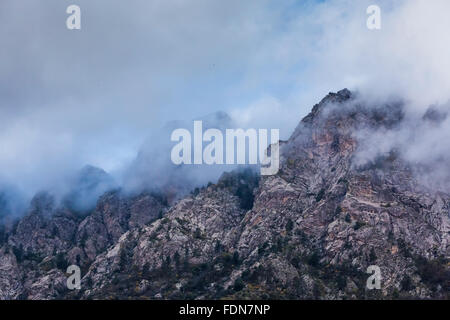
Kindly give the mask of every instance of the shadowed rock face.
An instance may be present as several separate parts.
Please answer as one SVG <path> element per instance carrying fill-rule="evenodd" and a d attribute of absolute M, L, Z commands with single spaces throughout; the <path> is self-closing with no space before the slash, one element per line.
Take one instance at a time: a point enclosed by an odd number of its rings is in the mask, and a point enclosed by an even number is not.
<path fill-rule="evenodd" d="M 98 198 L 107 192 L 117 188 L 113 178 L 107 174 L 104 170 L 91 166 L 85 166 L 78 174 L 75 178 L 72 184 L 73 186 L 68 194 L 64 198 L 65 205 L 73 211 L 81 213 L 86 213 L 94 208 Z"/>
<path fill-rule="evenodd" d="M 287 298 L 292 299 L 315 298 L 325 299 L 360 298 L 448 298 L 450 276 L 448 267 L 450 194 L 430 190 L 420 185 L 410 165 L 394 150 L 363 165 L 355 165 L 354 158 L 360 144 L 354 132 L 367 127 L 393 129 L 402 121 L 401 104 L 367 108 L 347 90 L 328 95 L 302 120 L 290 139 L 282 144 L 280 170 L 276 176 L 258 178 L 250 171 L 237 171 L 223 175 L 219 182 L 198 190 L 167 209 L 163 200 L 152 194 L 129 198 L 110 192 L 102 197 L 93 213 L 83 219 L 74 216 L 68 211 L 54 209 L 51 217 L 33 211 L 23 219 L 0 250 L 0 295 L 2 299 L 26 298 L 162 298 L 166 299 L 199 298 Z M 81 264 L 83 273 L 82 290 L 70 292 L 64 286 L 64 266 L 69 263 Z M 367 268 L 370 264 L 380 266 L 382 274 L 381 290 L 366 290 Z"/>
<path fill-rule="evenodd" d="M 81 216 L 64 207 L 58 207 L 51 196 L 45 193 L 37 195 L 32 202 L 28 214 L 17 223 L 13 231 L 7 234 L 0 251 L 0 269 L 6 271 L 0 275 L 0 299 L 15 299 L 19 298 L 34 299 L 45 299 L 60 298 L 67 294 L 65 270 L 70 264 L 77 264 L 84 272 L 96 257 L 117 241 L 122 234 L 131 229 L 137 228 L 157 219 L 164 214 L 167 204 L 163 197 L 155 194 L 143 194 L 132 197 L 127 197 L 118 192 L 109 192 L 102 196 L 98 202 L 96 207 L 88 216 Z"/>

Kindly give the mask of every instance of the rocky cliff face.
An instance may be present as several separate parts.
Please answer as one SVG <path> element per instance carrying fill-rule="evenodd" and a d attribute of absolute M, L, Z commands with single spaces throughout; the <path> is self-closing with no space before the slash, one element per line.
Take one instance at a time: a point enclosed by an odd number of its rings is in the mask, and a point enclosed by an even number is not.
<path fill-rule="evenodd" d="M 53 208 L 51 198 L 41 195 L 25 218 L 6 236 L 0 251 L 0 299 L 29 298 L 57 298 L 82 299 L 101 298 L 201 299 L 232 298 L 319 299 L 394 298 L 449 298 L 450 284 L 449 258 L 450 194 L 422 187 L 412 167 L 394 150 L 363 164 L 354 160 L 362 143 L 355 133 L 361 128 L 383 128 L 390 131 L 403 121 L 402 104 L 367 108 L 346 90 L 326 96 L 301 122 L 289 140 L 282 143 L 280 171 L 274 176 L 260 178 L 249 169 L 224 174 L 218 182 L 195 192 L 169 207 L 161 197 L 147 194 L 131 198 L 112 192 L 102 197 L 93 213 L 82 219 L 67 210 Z M 82 290 L 70 291 L 65 287 L 65 269 L 68 264 L 79 264 L 83 270 Z M 372 264 L 381 268 L 381 290 L 366 289 L 367 269 Z"/>
<path fill-rule="evenodd" d="M 143 194 L 132 197 L 126 197 L 118 192 L 109 192 L 100 198 L 96 208 L 87 216 L 81 216 L 64 207 L 57 207 L 53 198 L 45 193 L 37 195 L 32 201 L 28 214 L 17 223 L 5 236 L 0 251 L 0 267 L 4 272 L 0 272 L 0 299 L 41 299 L 62 298 L 67 293 L 65 272 L 68 266 L 74 264 L 86 271 L 95 258 L 118 240 L 122 234 L 127 231 L 146 224 L 161 217 L 166 209 L 167 204 L 163 196 L 152 194 Z"/>

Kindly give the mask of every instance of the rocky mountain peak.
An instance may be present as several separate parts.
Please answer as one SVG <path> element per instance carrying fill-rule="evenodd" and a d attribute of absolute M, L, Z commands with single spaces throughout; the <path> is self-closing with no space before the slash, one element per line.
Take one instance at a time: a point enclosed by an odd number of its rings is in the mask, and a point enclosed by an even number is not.
<path fill-rule="evenodd" d="M 354 132 L 362 128 L 394 129 L 403 119 L 402 103 L 369 106 L 347 90 L 328 95 L 302 120 L 292 136 L 281 148 L 280 172 L 275 176 L 258 177 L 251 171 L 239 170 L 224 174 L 217 183 L 200 188 L 170 204 L 163 195 L 148 193 L 129 195 L 119 192 L 110 192 L 101 197 L 94 211 L 87 216 L 79 219 L 56 215 L 49 221 L 25 217 L 0 249 L 0 270 L 7 270 L 0 275 L 0 297 L 52 298 L 217 299 L 227 298 L 248 299 L 312 299 L 448 298 L 450 273 L 449 268 L 450 194 L 443 192 L 424 191 L 404 160 L 394 153 L 363 166 L 355 166 L 354 159 L 361 142 Z M 60 286 L 64 281 L 64 268 L 68 263 L 81 265 L 83 272 L 82 289 L 72 292 Z M 367 268 L 374 265 L 382 271 L 382 286 L 380 290 L 366 290 Z M 49 209 L 49 205 L 41 205 L 40 210 Z"/>

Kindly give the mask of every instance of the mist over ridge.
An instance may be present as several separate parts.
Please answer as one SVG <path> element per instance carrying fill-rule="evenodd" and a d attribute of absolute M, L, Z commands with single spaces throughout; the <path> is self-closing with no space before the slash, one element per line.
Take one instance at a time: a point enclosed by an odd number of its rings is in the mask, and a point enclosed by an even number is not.
<path fill-rule="evenodd" d="M 443 0 L 378 1 L 382 11 L 382 29 L 376 32 L 367 31 L 365 10 L 371 1 L 332 0 L 323 2 L 307 1 L 300 5 L 295 1 L 288 1 L 272 6 L 269 1 L 230 1 L 215 3 L 201 0 L 194 5 L 179 3 L 173 7 L 163 1 L 137 1 L 112 5 L 106 1 L 78 1 L 86 21 L 79 33 L 69 33 L 64 27 L 66 2 L 53 0 L 42 6 L 36 2 L 5 0 L 0 6 L 0 36 L 4 41 L 0 55 L 0 200 L 9 216 L 26 211 L 27 203 L 40 191 L 47 190 L 61 201 L 69 192 L 87 201 L 79 209 L 91 208 L 101 193 L 121 187 L 133 193 L 171 181 L 162 165 L 151 166 L 168 155 L 169 140 L 158 128 L 174 119 L 188 119 L 222 110 L 231 116 L 234 127 L 281 128 L 281 140 L 286 140 L 314 104 L 331 91 L 336 92 L 346 87 L 360 95 L 363 104 L 377 106 L 403 101 L 404 121 L 394 130 L 361 130 L 354 134 L 364 143 L 355 160 L 358 165 L 363 165 L 393 150 L 400 152 L 406 160 L 418 165 L 418 175 L 423 174 L 425 184 L 437 183 L 441 189 L 446 187 L 449 175 L 447 143 L 449 136 L 448 102 L 450 97 L 450 45 L 441 39 L 450 27 L 446 14 L 450 10 L 450 2 Z M 197 180 L 194 184 L 199 185 L 216 180 L 224 168 L 179 173 L 187 179 L 178 181 L 187 190 L 191 188 L 188 180 Z M 105 171 L 110 177 L 93 175 L 94 185 L 80 183 L 93 197 L 87 200 L 85 191 L 74 191 L 79 171 L 87 164 Z M 433 105 L 438 111 L 438 120 L 422 120 Z M 154 159 L 155 153 L 163 156 Z"/>

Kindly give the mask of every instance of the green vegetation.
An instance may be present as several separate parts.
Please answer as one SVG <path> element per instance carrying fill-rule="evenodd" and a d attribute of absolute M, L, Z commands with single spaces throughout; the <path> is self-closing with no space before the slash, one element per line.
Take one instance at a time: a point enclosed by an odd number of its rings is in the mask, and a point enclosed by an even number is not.
<path fill-rule="evenodd" d="M 377 256 L 373 247 L 372 246 L 369 256 L 369 263 L 375 263 L 377 260 Z"/>
<path fill-rule="evenodd" d="M 61 270 L 61 271 L 66 272 L 67 268 L 69 265 L 68 261 L 67 261 L 64 253 L 60 252 L 56 255 L 55 261 L 56 267 Z"/>
<path fill-rule="evenodd" d="M 351 217 L 349 213 L 347 213 L 345 217 L 345 222 L 350 223 L 351 223 Z"/>
<path fill-rule="evenodd" d="M 365 225 L 365 223 L 360 221 L 356 221 L 355 225 L 353 227 L 355 231 L 359 229 Z"/>
<path fill-rule="evenodd" d="M 431 287 L 436 290 L 438 286 L 441 286 L 444 292 L 450 293 L 450 271 L 448 267 L 448 260 L 443 257 L 433 260 L 428 260 L 419 256 L 415 258 L 415 263 L 418 270 L 418 273 L 424 282 Z"/>
<path fill-rule="evenodd" d="M 291 232 L 293 228 L 294 224 L 291 219 L 288 219 L 287 223 L 286 224 L 286 230 L 287 232 Z"/>
<path fill-rule="evenodd" d="M 316 197 L 316 202 L 320 202 L 324 196 L 325 194 L 325 189 L 322 188 L 319 192 Z"/>
<path fill-rule="evenodd" d="M 247 169 L 243 169 L 224 174 L 217 184 L 218 187 L 227 189 L 233 194 L 239 198 L 240 208 L 244 210 L 251 210 L 253 207 L 254 199 L 254 195 L 253 193 L 254 189 L 258 187 L 260 178 L 258 173 L 253 170 L 249 168 L 245 168 Z"/>

